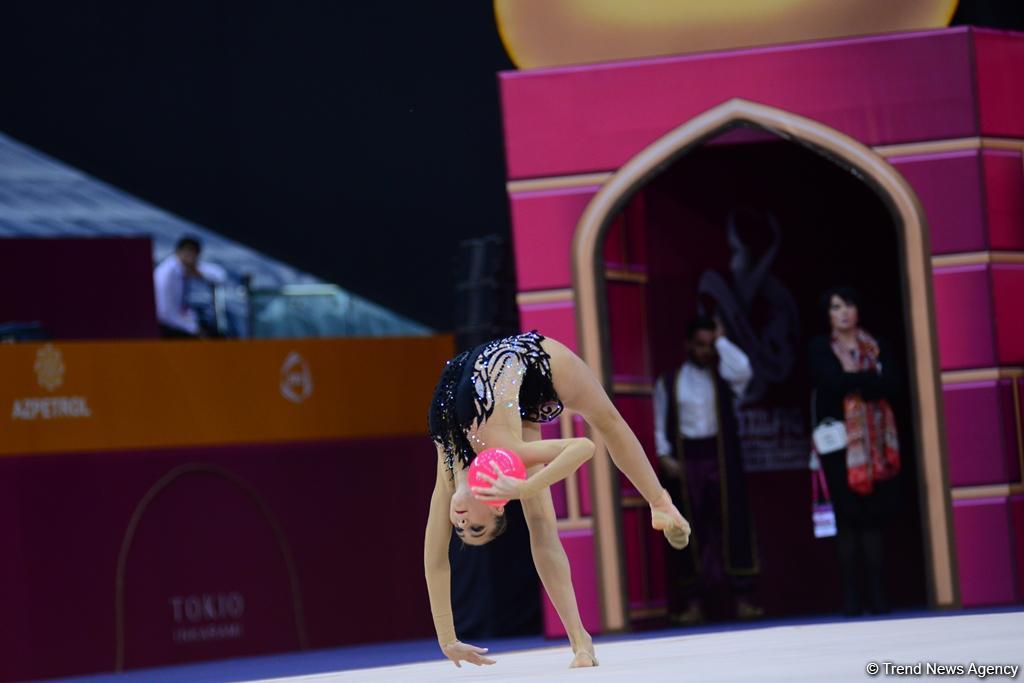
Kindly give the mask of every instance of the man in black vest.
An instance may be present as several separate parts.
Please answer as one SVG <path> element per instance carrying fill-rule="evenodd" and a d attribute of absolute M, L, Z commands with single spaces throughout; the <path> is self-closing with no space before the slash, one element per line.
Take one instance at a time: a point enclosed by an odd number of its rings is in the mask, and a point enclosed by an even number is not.
<path fill-rule="evenodd" d="M 682 551 L 680 577 L 670 590 L 670 612 L 674 621 L 693 624 L 703 619 L 700 592 L 721 580 L 723 573 L 728 580 L 736 605 L 736 616 L 747 619 L 758 617 L 763 612 L 750 601 L 754 577 L 759 572 L 753 526 L 748 507 L 735 404 L 741 399 L 752 377 L 751 363 L 743 351 L 727 339 L 720 321 L 699 315 L 687 327 L 687 361 L 679 368 L 660 377 L 655 388 L 655 437 L 664 483 L 679 508 L 694 527 L 689 546 Z"/>

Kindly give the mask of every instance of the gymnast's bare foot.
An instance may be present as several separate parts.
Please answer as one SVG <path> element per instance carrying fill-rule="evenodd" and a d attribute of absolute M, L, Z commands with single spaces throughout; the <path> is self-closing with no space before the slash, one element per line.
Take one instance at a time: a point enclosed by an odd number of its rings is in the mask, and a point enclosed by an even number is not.
<path fill-rule="evenodd" d="M 663 489 L 661 497 L 651 505 L 652 517 L 652 527 L 663 532 L 667 540 L 672 547 L 678 550 L 685 548 L 688 543 L 691 530 L 690 526 L 672 502 L 668 492 Z"/>
<path fill-rule="evenodd" d="M 574 654 L 574 658 L 569 668 L 585 668 L 598 666 L 598 661 L 595 653 L 592 639 L 590 635 L 584 631 L 581 635 L 570 639 Z"/>
<path fill-rule="evenodd" d="M 599 663 L 594 652 L 592 644 L 588 649 L 582 649 L 577 651 L 569 668 L 582 668 L 595 667 L 599 665 Z"/>

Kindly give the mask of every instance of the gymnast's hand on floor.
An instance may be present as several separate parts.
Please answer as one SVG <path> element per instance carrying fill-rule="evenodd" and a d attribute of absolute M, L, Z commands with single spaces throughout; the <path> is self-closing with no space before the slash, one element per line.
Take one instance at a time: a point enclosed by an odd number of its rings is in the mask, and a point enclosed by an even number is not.
<path fill-rule="evenodd" d="M 504 475 L 497 462 L 491 462 L 495 474 L 494 478 L 483 472 L 477 475 L 491 486 L 487 487 L 472 487 L 473 496 L 484 502 L 491 501 L 502 501 L 521 498 L 520 486 L 524 480 Z"/>
<path fill-rule="evenodd" d="M 482 655 L 488 652 L 488 648 L 481 648 L 457 641 L 454 641 L 443 646 L 442 649 L 446 657 L 454 663 L 456 667 L 461 668 L 461 661 L 465 661 L 478 666 L 495 664 L 495 660 L 490 659 Z"/>
<path fill-rule="evenodd" d="M 650 504 L 652 513 L 652 527 L 656 530 L 661 530 L 672 547 L 678 550 L 685 548 L 689 541 L 691 529 L 689 524 L 674 505 L 668 492 L 663 489 L 660 498 Z"/>

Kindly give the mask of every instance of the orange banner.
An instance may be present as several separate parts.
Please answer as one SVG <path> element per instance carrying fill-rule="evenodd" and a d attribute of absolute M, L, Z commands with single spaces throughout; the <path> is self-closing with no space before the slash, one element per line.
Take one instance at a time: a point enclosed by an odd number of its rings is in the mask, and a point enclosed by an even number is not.
<path fill-rule="evenodd" d="M 450 336 L 410 338 L 244 341 L 214 341 L 16 344 L 0 346 L 0 455 L 58 452 L 424 434 L 429 400 L 444 361 L 453 355 L 453 342 Z"/>

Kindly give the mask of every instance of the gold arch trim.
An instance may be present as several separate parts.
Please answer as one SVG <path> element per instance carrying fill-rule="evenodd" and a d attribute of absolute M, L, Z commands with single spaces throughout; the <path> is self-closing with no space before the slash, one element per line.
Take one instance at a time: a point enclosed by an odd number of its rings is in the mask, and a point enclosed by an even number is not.
<path fill-rule="evenodd" d="M 1017 378 L 1024 377 L 1024 367 L 1015 366 L 1001 367 L 948 371 L 942 373 L 942 381 L 944 385 Z"/>
<path fill-rule="evenodd" d="M 929 596 L 934 605 L 953 605 L 958 603 L 955 559 L 952 546 L 951 505 L 941 424 L 942 413 L 927 225 L 919 202 L 906 181 L 878 153 L 854 139 L 813 120 L 775 108 L 735 98 L 694 117 L 648 146 L 610 176 L 586 207 L 577 224 L 572 247 L 573 273 L 580 354 L 608 389 L 612 389 L 602 248 L 606 229 L 631 196 L 670 163 L 727 129 L 742 125 L 759 128 L 806 147 L 855 170 L 885 201 L 899 226 L 905 279 L 903 294 L 910 342 L 915 351 L 910 369 L 920 456 L 918 460 L 922 484 L 922 515 L 926 545 Z M 597 448 L 591 472 L 597 558 L 601 588 L 603 627 L 610 632 L 627 627 L 624 568 L 622 564 L 618 492 L 614 490 L 612 464 L 603 443 L 593 434 Z"/>
<path fill-rule="evenodd" d="M 115 577 L 115 672 L 124 671 L 125 653 L 125 619 L 124 606 L 125 578 L 128 557 L 139 525 L 150 505 L 175 482 L 187 476 L 210 476 L 224 480 L 243 492 L 258 509 L 274 535 L 277 542 L 289 576 L 293 610 L 298 641 L 301 651 L 309 648 L 299 579 L 293 556 L 280 523 L 268 505 L 253 486 L 235 474 L 216 465 L 193 463 L 179 466 L 169 471 L 150 488 L 133 511 L 119 552 Z"/>

